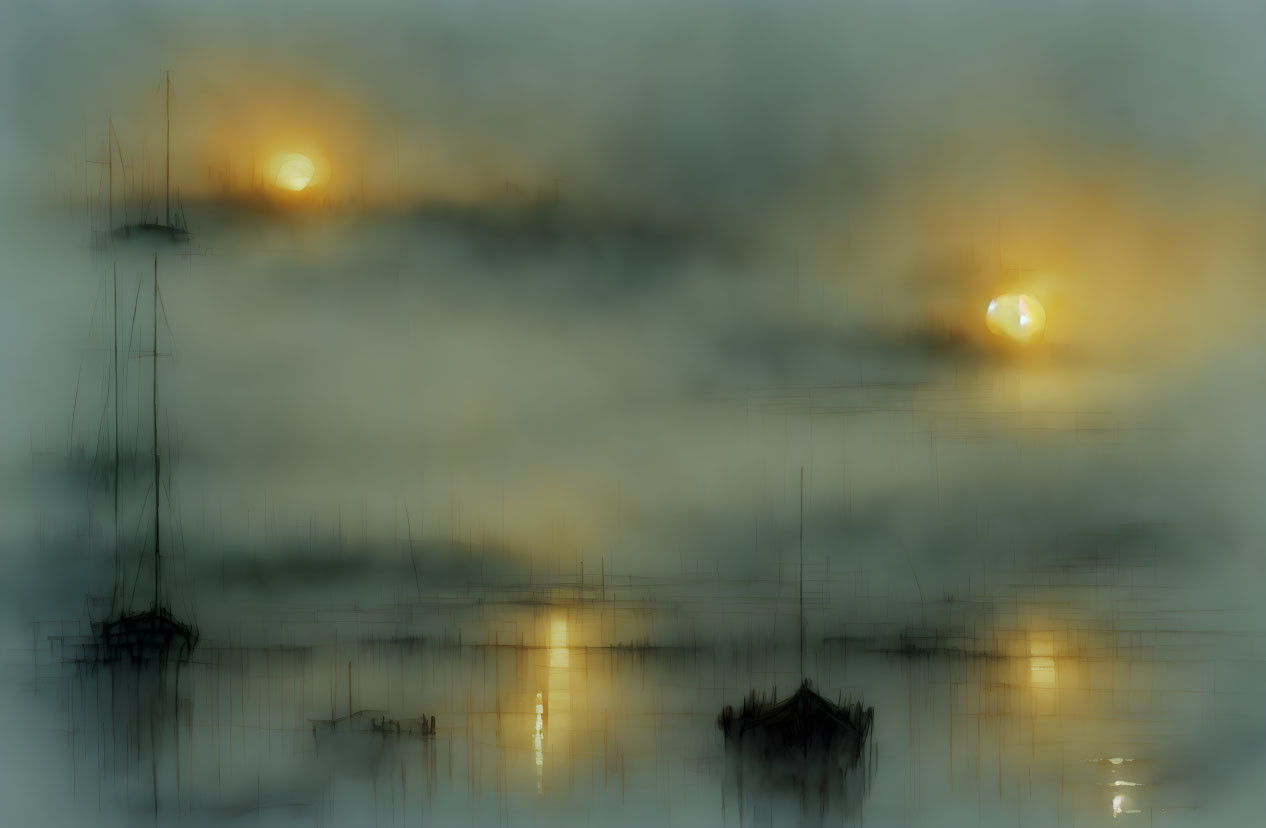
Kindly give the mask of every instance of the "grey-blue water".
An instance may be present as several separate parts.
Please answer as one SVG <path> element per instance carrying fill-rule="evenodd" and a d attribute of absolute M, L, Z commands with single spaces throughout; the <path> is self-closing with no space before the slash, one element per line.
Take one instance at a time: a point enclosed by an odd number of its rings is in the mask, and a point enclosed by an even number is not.
<path fill-rule="evenodd" d="M 806 671 L 824 696 L 861 698 L 876 709 L 874 740 L 863 764 L 833 797 L 784 787 L 728 760 L 715 715 L 753 689 L 782 696 L 798 683 L 795 647 L 699 644 L 674 648 L 604 646 L 621 625 L 648 624 L 646 610 L 602 603 L 491 609 L 465 624 L 460 645 L 451 629 L 427 638 L 368 640 L 352 628 L 347 643 L 269 648 L 203 643 L 189 663 L 157 669 L 69 665 L 57 659 L 75 639 L 55 634 L 42 639 L 31 663 L 11 665 L 8 677 L 39 675 L 38 682 L 8 684 L 39 717 L 6 723 L 9 734 L 32 749 L 27 790 L 10 802 L 16 825 L 551 825 L 1163 825 L 1252 825 L 1255 791 L 1228 798 L 1224 792 L 1247 772 L 1224 754 L 1236 750 L 1236 717 L 1246 708 L 1245 657 L 1254 645 L 1230 635 L 1159 630 L 1124 633 L 1049 624 L 997 629 L 973 639 L 908 642 L 903 652 L 883 652 L 876 642 L 818 638 L 809 643 Z M 363 716 L 330 728 L 320 722 L 346 716 L 349 710 L 394 718 L 436 716 L 434 738 L 377 733 Z M 54 786 L 42 775 L 51 763 L 62 775 Z"/>

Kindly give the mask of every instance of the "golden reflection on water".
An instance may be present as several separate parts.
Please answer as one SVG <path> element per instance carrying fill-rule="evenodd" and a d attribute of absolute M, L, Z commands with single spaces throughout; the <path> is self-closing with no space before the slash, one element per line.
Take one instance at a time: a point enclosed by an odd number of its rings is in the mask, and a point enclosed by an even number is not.
<path fill-rule="evenodd" d="M 570 725 L 571 709 L 571 677 L 567 622 L 566 616 L 558 615 L 550 619 L 548 646 L 548 665 L 545 691 L 536 693 L 536 714 L 533 740 L 538 794 L 544 794 L 544 775 L 545 737 L 548 724 L 550 744 L 556 748 L 567 738 Z"/>
<path fill-rule="evenodd" d="M 544 706 L 541 692 L 536 692 L 535 723 L 533 739 L 538 794 L 543 793 L 543 720 Z"/>
<path fill-rule="evenodd" d="M 1032 632 L 1029 637 L 1030 657 L 1030 670 L 1032 682 L 1036 685 L 1049 686 L 1056 684 L 1056 663 L 1054 657 L 1053 635 L 1049 632 Z"/>

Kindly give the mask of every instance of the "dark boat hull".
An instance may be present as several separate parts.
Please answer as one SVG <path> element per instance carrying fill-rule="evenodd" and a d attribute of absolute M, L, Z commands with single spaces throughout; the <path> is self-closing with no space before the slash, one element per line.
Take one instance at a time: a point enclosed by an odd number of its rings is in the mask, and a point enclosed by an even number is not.
<path fill-rule="evenodd" d="M 795 694 L 781 702 L 766 702 L 750 697 L 736 716 L 728 706 L 717 721 L 729 745 L 751 756 L 771 761 L 805 758 L 847 769 L 857 763 L 863 755 L 873 724 L 874 709 L 857 703 L 837 705 L 815 693 L 806 681 Z"/>
<path fill-rule="evenodd" d="M 104 661 L 130 661 L 134 663 L 187 659 L 196 645 L 199 637 L 197 630 L 179 620 L 164 606 L 136 613 L 123 615 L 97 625 L 96 636 L 100 659 Z"/>
<path fill-rule="evenodd" d="M 733 781 L 741 810 L 746 802 L 762 802 L 766 808 L 798 808 L 801 825 L 820 825 L 857 813 L 867 795 L 877 754 L 870 740 L 874 709 L 855 703 L 839 706 L 814 693 L 806 681 L 796 694 L 780 702 L 748 697 L 737 715 L 728 706 L 717 719 L 725 738 L 727 777 Z"/>
<path fill-rule="evenodd" d="M 183 228 L 154 222 L 156 223 L 140 223 L 122 226 L 113 230 L 111 234 L 115 239 L 146 239 L 163 240 L 173 242 L 186 242 L 189 238 L 189 231 Z"/>

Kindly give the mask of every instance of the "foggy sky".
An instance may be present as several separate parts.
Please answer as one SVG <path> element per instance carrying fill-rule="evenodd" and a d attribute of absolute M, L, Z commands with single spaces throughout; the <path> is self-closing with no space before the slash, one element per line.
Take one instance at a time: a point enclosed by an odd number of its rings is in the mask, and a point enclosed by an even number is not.
<path fill-rule="evenodd" d="M 1145 526 L 1142 548 L 1109 544 L 1108 557 L 1146 560 L 1231 590 L 1260 573 L 1261 398 L 1259 149 L 1266 120 L 1252 79 L 1263 69 L 1253 33 L 1260 10 L 1078 4 L 1021 10 L 990 3 L 937 4 L 635 6 L 557 4 L 256 8 L 250 5 L 14 9 L 5 140 L 9 261 L 4 281 L 6 485 L 14 491 L 4 535 L 28 548 L 41 520 L 79 537 L 84 490 L 27 486 L 32 448 L 59 453 L 100 430 L 110 265 L 119 263 L 127 314 L 151 251 L 87 252 L 83 155 L 104 155 L 104 118 L 112 114 L 130 164 L 160 163 L 160 71 L 174 72 L 173 174 L 202 255 L 160 254 L 175 358 L 163 361 L 164 437 L 180 444 L 170 466 L 188 555 L 268 556 L 270 547 L 329 541 L 341 525 L 367 549 L 403 537 L 481 545 L 516 567 L 528 559 L 563 568 L 605 560 L 620 571 L 765 570 L 794 535 L 798 468 L 806 466 L 809 558 L 867 565 L 900 589 L 912 564 L 947 591 L 1002 560 L 1040 566 L 1084 554 L 1083 538 Z M 238 192 L 268 151 L 312 146 L 330 173 L 320 195 L 335 207 L 255 212 Z M 983 332 L 982 308 L 992 294 L 1020 288 L 1039 296 L 1049 309 L 1048 340 L 1031 354 L 999 349 Z M 103 222 L 100 167 L 90 168 L 87 199 Z M 146 401 L 136 396 L 125 414 L 137 429 Z M 23 571 L 39 554 L 13 552 Z"/>

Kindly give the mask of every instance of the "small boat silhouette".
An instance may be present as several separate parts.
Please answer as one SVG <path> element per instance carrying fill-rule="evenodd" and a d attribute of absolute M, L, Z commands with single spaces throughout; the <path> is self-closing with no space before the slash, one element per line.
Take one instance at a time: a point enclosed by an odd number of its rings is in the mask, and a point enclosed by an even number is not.
<path fill-rule="evenodd" d="M 312 721 L 313 734 L 319 736 L 323 733 L 342 733 L 371 732 L 384 736 L 409 736 L 430 738 L 436 734 L 436 720 L 433 715 L 428 718 L 425 714 L 415 717 L 396 719 L 388 716 L 385 711 L 361 708 L 354 708 L 352 696 L 352 663 L 348 662 L 348 691 L 347 706 L 348 714 L 342 717 Z"/>
<path fill-rule="evenodd" d="M 768 761 L 781 759 L 808 758 L 830 765 L 838 764 L 846 770 L 856 765 L 862 757 L 873 726 L 874 709 L 857 702 L 836 704 L 816 693 L 808 679 L 804 677 L 803 544 L 804 529 L 803 492 L 803 467 L 800 476 L 800 620 L 799 637 L 801 685 L 795 693 L 781 702 L 756 696 L 755 690 L 745 699 L 737 715 L 728 704 L 718 716 L 717 724 L 724 734 L 728 746 L 733 746 L 754 757 Z"/>
<path fill-rule="evenodd" d="M 737 715 L 729 705 L 719 714 L 717 722 L 728 743 L 768 760 L 794 758 L 797 754 L 837 758 L 843 766 L 850 767 L 859 761 L 873 725 L 874 709 L 857 702 L 838 705 L 816 693 L 806 678 L 795 693 L 782 701 L 764 700 L 753 694 L 747 697 Z"/>
<path fill-rule="evenodd" d="M 399 719 L 391 718 L 382 711 L 362 709 L 343 717 L 325 720 L 312 720 L 314 734 L 324 731 L 333 732 L 370 732 L 386 736 L 400 736 L 433 737 L 436 732 L 436 721 L 434 716 L 423 716 Z"/>

